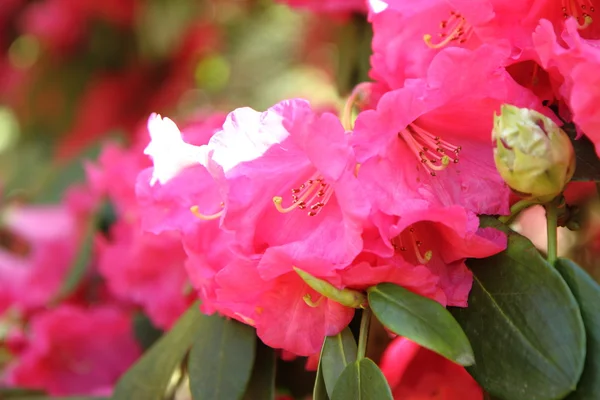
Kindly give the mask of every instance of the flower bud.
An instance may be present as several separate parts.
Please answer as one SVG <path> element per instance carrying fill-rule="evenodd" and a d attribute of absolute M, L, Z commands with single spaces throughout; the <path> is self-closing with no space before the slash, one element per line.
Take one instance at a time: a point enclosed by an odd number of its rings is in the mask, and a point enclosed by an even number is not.
<path fill-rule="evenodd" d="M 511 189 L 523 197 L 529 199 L 534 199 L 544 202 L 549 201 L 561 193 L 575 171 L 575 155 L 570 139 L 564 131 L 549 118 L 534 110 L 504 104 L 501 108 L 501 114 L 494 116 L 494 126 L 491 139 L 495 142 L 494 156 L 496 167 L 502 177 Z"/>

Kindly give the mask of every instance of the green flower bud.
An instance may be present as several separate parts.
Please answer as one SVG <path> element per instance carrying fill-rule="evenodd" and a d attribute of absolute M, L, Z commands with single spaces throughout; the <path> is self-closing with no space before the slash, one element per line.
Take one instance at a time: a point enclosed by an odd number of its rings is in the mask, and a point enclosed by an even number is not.
<path fill-rule="evenodd" d="M 564 131 L 549 118 L 536 111 L 505 104 L 501 107 L 501 114 L 494 116 L 494 126 L 491 139 L 495 142 L 494 156 L 496 167 L 502 177 L 511 189 L 523 197 L 529 199 L 535 199 L 541 202 L 548 202 L 561 193 L 575 171 L 575 155 L 570 139 Z"/>

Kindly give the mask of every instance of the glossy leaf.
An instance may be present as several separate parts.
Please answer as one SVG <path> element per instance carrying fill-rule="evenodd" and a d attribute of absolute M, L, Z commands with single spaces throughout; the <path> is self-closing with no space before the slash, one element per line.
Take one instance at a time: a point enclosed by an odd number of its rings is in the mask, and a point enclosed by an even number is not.
<path fill-rule="evenodd" d="M 198 304 L 194 303 L 169 331 L 156 342 L 117 383 L 112 400 L 129 400 L 133 399 L 156 400 L 162 400 L 167 389 L 173 373 L 188 351 L 194 339 L 201 334 L 202 321 L 207 318 L 200 313 Z"/>
<path fill-rule="evenodd" d="M 313 390 L 313 400 L 330 400 L 326 389 L 325 382 L 323 377 L 322 368 L 320 360 L 319 362 L 316 374 L 315 382 Z"/>
<path fill-rule="evenodd" d="M 234 320 L 225 318 L 215 314 L 204 319 L 200 332 L 191 349 L 188 364 L 190 379 L 190 387 L 194 400 L 232 400 L 239 399 L 243 396 L 251 374 L 255 356 L 256 336 L 253 328 Z"/>
<path fill-rule="evenodd" d="M 471 260 L 467 263 L 474 275 L 473 287 L 470 294 L 467 308 L 456 308 L 451 310 L 468 336 L 474 351 L 476 362 L 468 371 L 491 394 L 502 399 L 519 400 L 561 399 L 574 389 L 582 372 L 585 354 L 585 332 L 579 308 L 570 290 L 558 272 L 546 262 L 529 240 L 513 232 L 495 219 L 483 218 L 481 226 L 493 226 L 508 233 L 508 249 L 488 259 Z"/>
<path fill-rule="evenodd" d="M 571 260 L 559 258 L 555 266 L 569 286 L 573 294 L 578 301 L 586 331 L 587 345 L 587 349 L 584 370 L 579 381 L 575 392 L 566 397 L 567 400 L 583 400 L 592 399 L 600 393 L 600 315 L 599 311 L 600 299 L 600 285 L 590 277 L 587 273 Z"/>
<path fill-rule="evenodd" d="M 243 398 L 245 400 L 253 400 L 258 399 L 271 400 L 275 400 L 275 383 L 276 361 L 275 351 L 257 339 L 256 354 L 251 376 Z"/>
<path fill-rule="evenodd" d="M 149 348 L 162 336 L 163 332 L 162 330 L 154 326 L 150 320 L 145 314 L 139 312 L 134 315 L 132 323 L 135 337 L 141 347 L 145 350 Z"/>
<path fill-rule="evenodd" d="M 369 303 L 374 314 L 381 323 L 393 332 L 409 339 L 461 365 L 471 365 L 474 361 L 474 355 L 468 339 L 461 327 L 448 310 L 435 301 L 413 293 L 406 289 L 391 283 L 383 283 L 368 289 Z"/>
<path fill-rule="evenodd" d="M 393 400 L 391 390 L 384 375 L 376 364 L 371 360 L 367 358 L 363 358 L 348 365 L 341 374 L 337 382 L 332 395 L 331 400 L 363 400 L 367 399 L 380 400 Z"/>
<path fill-rule="evenodd" d="M 357 345 L 354 336 L 347 326 L 342 332 L 334 336 L 329 336 L 325 338 L 320 361 L 323 376 L 328 395 L 331 397 L 336 383 L 339 377 L 347 365 L 355 361 L 357 356 Z"/>

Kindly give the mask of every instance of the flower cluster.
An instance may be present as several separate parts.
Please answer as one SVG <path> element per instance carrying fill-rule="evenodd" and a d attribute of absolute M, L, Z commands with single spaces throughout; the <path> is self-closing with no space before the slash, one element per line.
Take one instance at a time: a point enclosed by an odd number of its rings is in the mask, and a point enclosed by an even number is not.
<path fill-rule="evenodd" d="M 307 101 L 296 99 L 281 102 L 263 112 L 241 107 L 229 114 L 221 129 L 202 143 L 190 143 L 170 119 L 153 114 L 147 123 L 152 140 L 145 152 L 153 159 L 153 166 L 138 176 L 137 198 L 147 207 L 142 217 L 146 229 L 157 234 L 175 229 L 180 232 L 187 256 L 186 269 L 207 313 L 216 311 L 255 327 L 260 338 L 270 346 L 308 357 L 318 352 L 325 336 L 339 333 L 351 320 L 354 310 L 314 291 L 296 271 L 301 270 L 340 289 L 361 290 L 381 282 L 393 282 L 446 305 L 465 307 L 472 280 L 464 259 L 488 257 L 504 249 L 507 241 L 499 231 L 478 228 L 478 214 L 507 215 L 511 192 L 495 169 L 491 136 L 493 117 L 505 103 L 534 110 L 556 122 L 572 122 L 594 142 L 598 124 L 597 94 L 589 91 L 598 62 L 596 10 L 592 1 L 535 2 L 515 5 L 485 0 L 470 2 L 439 0 L 417 2 L 372 0 L 367 6 L 374 33 L 370 75 L 374 82 L 360 89 L 369 95 L 354 123 L 312 108 Z M 338 10 L 336 1 L 311 6 L 315 11 Z"/>

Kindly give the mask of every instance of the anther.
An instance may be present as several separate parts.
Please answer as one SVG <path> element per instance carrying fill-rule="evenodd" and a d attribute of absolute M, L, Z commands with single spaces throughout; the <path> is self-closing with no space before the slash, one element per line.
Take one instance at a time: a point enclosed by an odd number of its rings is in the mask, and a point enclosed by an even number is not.
<path fill-rule="evenodd" d="M 439 37 L 444 39 L 437 43 L 432 43 L 432 34 L 425 34 L 423 38 L 428 47 L 435 49 L 439 49 L 444 47 L 453 42 L 465 43 L 473 33 L 473 29 L 463 16 L 459 13 L 452 11 L 451 10 L 449 19 L 441 21 L 440 27 L 443 31 L 438 34 Z"/>
<path fill-rule="evenodd" d="M 316 173 L 297 188 L 291 190 L 293 194 L 292 197 L 292 204 L 287 207 L 283 207 L 283 198 L 279 196 L 273 197 L 273 201 L 276 208 L 279 212 L 284 213 L 292 211 L 296 208 L 302 210 L 309 208 L 311 210 L 307 212 L 307 216 L 315 216 L 321 211 L 333 194 L 333 190 L 330 185 L 326 183 L 322 177 Z"/>

